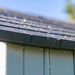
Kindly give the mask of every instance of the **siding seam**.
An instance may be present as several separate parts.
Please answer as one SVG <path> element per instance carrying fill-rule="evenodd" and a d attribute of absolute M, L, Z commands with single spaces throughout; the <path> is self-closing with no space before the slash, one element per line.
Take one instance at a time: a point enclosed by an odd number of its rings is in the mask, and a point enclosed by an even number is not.
<path fill-rule="evenodd" d="M 73 67 L 74 75 L 75 75 L 75 54 L 74 53 L 75 51 L 73 49 Z"/>
<path fill-rule="evenodd" d="M 25 75 L 25 48 L 23 44 L 23 75 Z"/>
<path fill-rule="evenodd" d="M 45 75 L 45 49 L 43 49 L 43 75 Z"/>

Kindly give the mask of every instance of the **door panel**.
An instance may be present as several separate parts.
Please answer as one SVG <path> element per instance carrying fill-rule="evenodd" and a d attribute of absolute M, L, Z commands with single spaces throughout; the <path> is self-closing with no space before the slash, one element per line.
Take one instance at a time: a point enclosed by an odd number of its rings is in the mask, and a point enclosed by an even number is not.
<path fill-rule="evenodd" d="M 7 43 L 7 60 L 6 58 L 7 64 L 7 72 L 6 70 L 7 74 L 5 75 L 23 75 L 23 46 L 22 45 L 18 45 L 9 43 L 8 45 Z"/>
<path fill-rule="evenodd" d="M 74 52 L 70 51 L 56 50 L 50 50 L 50 55 L 51 69 L 51 75 L 74 75 L 73 70 L 73 53 Z"/>
<path fill-rule="evenodd" d="M 26 47 L 25 48 L 25 58 L 24 56 L 25 60 L 25 66 L 24 64 L 25 68 L 25 75 L 43 75 L 43 50 L 39 49 L 41 48 L 33 47 L 28 47 L 30 46 Z"/>

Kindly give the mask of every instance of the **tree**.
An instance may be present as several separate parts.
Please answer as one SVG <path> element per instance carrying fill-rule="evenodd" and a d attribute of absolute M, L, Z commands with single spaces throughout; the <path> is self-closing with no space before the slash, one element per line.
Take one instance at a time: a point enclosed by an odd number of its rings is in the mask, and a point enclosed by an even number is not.
<path fill-rule="evenodd" d="M 75 21 L 75 5 L 72 4 L 70 0 L 68 1 L 67 2 L 66 6 L 65 11 L 68 15 L 70 19 Z"/>

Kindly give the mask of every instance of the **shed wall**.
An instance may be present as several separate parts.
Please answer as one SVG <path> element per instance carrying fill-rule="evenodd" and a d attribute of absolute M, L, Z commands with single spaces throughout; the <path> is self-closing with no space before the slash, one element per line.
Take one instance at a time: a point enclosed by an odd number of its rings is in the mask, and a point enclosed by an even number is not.
<path fill-rule="evenodd" d="M 41 50 L 41 48 L 26 46 L 19 45 L 13 44 L 7 44 L 7 75 L 43 75 L 43 50 Z"/>
<path fill-rule="evenodd" d="M 5 75 L 23 75 L 23 46 L 14 44 L 7 44 L 7 74 Z"/>
<path fill-rule="evenodd" d="M 33 47 L 25 47 L 25 58 L 24 56 L 25 60 L 25 66 L 24 64 L 25 70 L 25 75 L 44 75 L 43 72 L 43 50 L 39 49 L 41 48 Z"/>
<path fill-rule="evenodd" d="M 13 44 L 7 44 L 7 75 L 74 75 L 74 70 L 73 65 L 74 67 L 73 63 L 74 59 L 73 61 L 73 51 L 57 50 L 44 49 L 36 47 L 28 46 L 19 45 Z"/>
<path fill-rule="evenodd" d="M 51 71 L 51 75 L 74 75 L 73 66 L 73 52 L 71 51 L 57 50 L 51 50 L 50 53 L 50 57 Z"/>

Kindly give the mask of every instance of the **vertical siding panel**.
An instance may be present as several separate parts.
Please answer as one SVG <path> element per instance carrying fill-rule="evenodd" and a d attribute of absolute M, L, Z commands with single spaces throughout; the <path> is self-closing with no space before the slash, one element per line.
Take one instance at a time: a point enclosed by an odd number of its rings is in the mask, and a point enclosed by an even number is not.
<path fill-rule="evenodd" d="M 49 50 L 47 49 L 45 49 L 45 75 L 49 75 Z"/>
<path fill-rule="evenodd" d="M 33 47 L 28 47 L 30 46 L 26 47 L 25 48 L 25 75 L 43 75 L 43 50 L 39 49 L 41 48 Z"/>
<path fill-rule="evenodd" d="M 51 50 L 50 53 L 51 58 L 50 56 L 51 60 L 51 75 L 74 75 L 73 66 L 73 51 L 69 51 L 59 50 Z"/>
<path fill-rule="evenodd" d="M 45 49 L 43 49 L 43 75 L 45 75 Z"/>
<path fill-rule="evenodd" d="M 23 75 L 23 46 L 14 44 L 7 44 L 7 75 Z"/>

